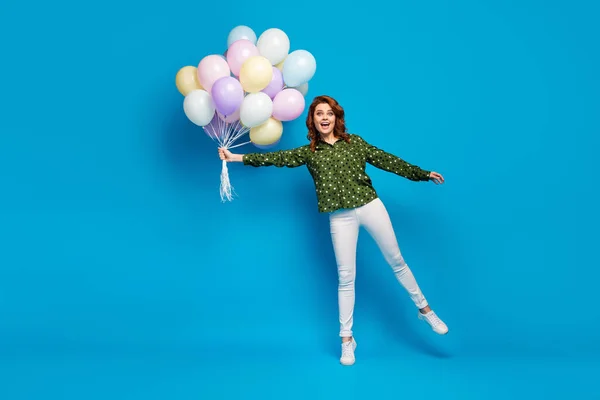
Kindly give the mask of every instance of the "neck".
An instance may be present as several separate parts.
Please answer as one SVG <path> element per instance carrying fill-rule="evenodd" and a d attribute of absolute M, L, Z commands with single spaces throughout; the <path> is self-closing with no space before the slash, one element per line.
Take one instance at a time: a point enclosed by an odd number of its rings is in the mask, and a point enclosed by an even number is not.
<path fill-rule="evenodd" d="M 328 134 L 320 134 L 321 140 L 331 144 L 331 143 L 336 141 L 336 138 L 334 133 L 333 131 Z"/>

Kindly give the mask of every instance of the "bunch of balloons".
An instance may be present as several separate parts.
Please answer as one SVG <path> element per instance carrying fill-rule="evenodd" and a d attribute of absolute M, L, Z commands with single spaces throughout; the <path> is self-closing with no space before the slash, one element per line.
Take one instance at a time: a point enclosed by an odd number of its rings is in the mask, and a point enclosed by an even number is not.
<path fill-rule="evenodd" d="M 256 147 L 264 149 L 274 146 L 280 141 L 283 131 L 283 122 L 294 120 L 302 114 L 305 108 L 305 97 L 308 91 L 308 84 L 316 72 L 316 60 L 310 52 L 301 49 L 290 52 L 290 40 L 285 32 L 277 28 L 267 29 L 258 37 L 250 27 L 241 24 L 231 30 L 227 39 L 227 49 L 224 54 L 210 54 L 201 59 L 198 66 L 185 66 L 176 73 L 176 86 L 184 97 L 183 106 L 184 113 L 191 122 L 203 128 L 206 134 L 221 147 L 228 149 L 251 143 Z M 221 200 L 232 200 L 232 190 L 225 161 L 223 161 L 221 177 Z M 235 142 L 249 132 L 249 141 L 239 144 Z"/>

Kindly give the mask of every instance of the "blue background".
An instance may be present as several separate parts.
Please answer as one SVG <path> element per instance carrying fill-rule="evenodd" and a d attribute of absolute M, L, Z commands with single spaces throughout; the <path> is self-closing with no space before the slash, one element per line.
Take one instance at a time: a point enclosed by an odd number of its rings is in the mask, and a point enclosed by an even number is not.
<path fill-rule="evenodd" d="M 102 3 L 4 1 L 0 7 L 2 75 L 0 242 L 0 398 L 7 399 L 73 399 L 366 398 L 561 398 L 591 398 L 600 394 L 590 378 L 598 375 L 600 313 L 598 305 L 598 174 L 593 157 L 599 144 L 598 5 L 591 1 L 442 1 L 389 3 L 378 1 L 352 5 L 338 0 L 321 3 L 107 1 Z M 412 182 L 369 166 L 368 171 L 393 220 L 402 251 L 434 309 L 449 325 L 451 334 L 440 338 L 416 317 L 416 312 L 368 235 L 360 236 L 355 331 L 359 345 L 355 367 L 339 366 L 336 275 L 326 216 L 317 213 L 312 181 L 306 169 L 252 168 L 230 163 L 230 177 L 239 196 L 231 203 L 221 203 L 218 192 L 220 164 L 215 143 L 185 117 L 174 77 L 181 66 L 196 65 L 204 55 L 224 53 L 229 30 L 244 23 L 258 34 L 274 26 L 287 32 L 293 49 L 307 49 L 317 58 L 317 69 L 306 98 L 331 94 L 346 108 L 348 128 L 381 148 L 446 176 L 445 186 Z M 305 144 L 304 115 L 287 125 L 277 150 Z M 246 145 L 239 152 L 262 151 Z"/>

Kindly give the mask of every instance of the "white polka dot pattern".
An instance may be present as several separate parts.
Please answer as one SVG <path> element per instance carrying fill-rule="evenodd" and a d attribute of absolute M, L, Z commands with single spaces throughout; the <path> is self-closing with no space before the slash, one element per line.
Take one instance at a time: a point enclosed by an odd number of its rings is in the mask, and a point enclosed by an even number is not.
<path fill-rule="evenodd" d="M 263 153 L 253 153 L 245 154 L 243 158 L 244 165 L 258 167 L 267 166 L 286 167 L 293 168 L 306 165 L 314 181 L 318 204 L 319 212 L 332 212 L 342 208 L 352 208 L 364 205 L 376 198 L 377 194 L 370 178 L 365 171 L 367 163 L 381 169 L 398 175 L 414 181 L 429 181 L 429 172 L 407 162 L 368 143 L 359 135 L 351 134 L 349 144 L 340 139 L 332 145 L 321 141 L 317 144 L 315 153 L 311 151 L 309 145 L 302 146 L 294 149 Z"/>

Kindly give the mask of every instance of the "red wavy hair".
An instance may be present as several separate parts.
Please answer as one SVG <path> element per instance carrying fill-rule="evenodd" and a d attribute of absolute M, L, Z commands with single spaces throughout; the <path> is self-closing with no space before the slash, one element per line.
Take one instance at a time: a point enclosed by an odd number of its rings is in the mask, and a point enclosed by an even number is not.
<path fill-rule="evenodd" d="M 324 103 L 328 104 L 331 108 L 335 116 L 334 136 L 342 139 L 348 143 L 350 142 L 350 137 L 346 130 L 345 119 L 345 114 L 344 110 L 334 98 L 325 95 L 321 95 L 314 98 L 309 108 L 306 120 L 306 125 L 308 129 L 307 139 L 310 141 L 310 149 L 314 152 L 317 144 L 320 139 L 320 134 L 317 130 L 314 123 L 314 113 L 317 106 Z"/>

